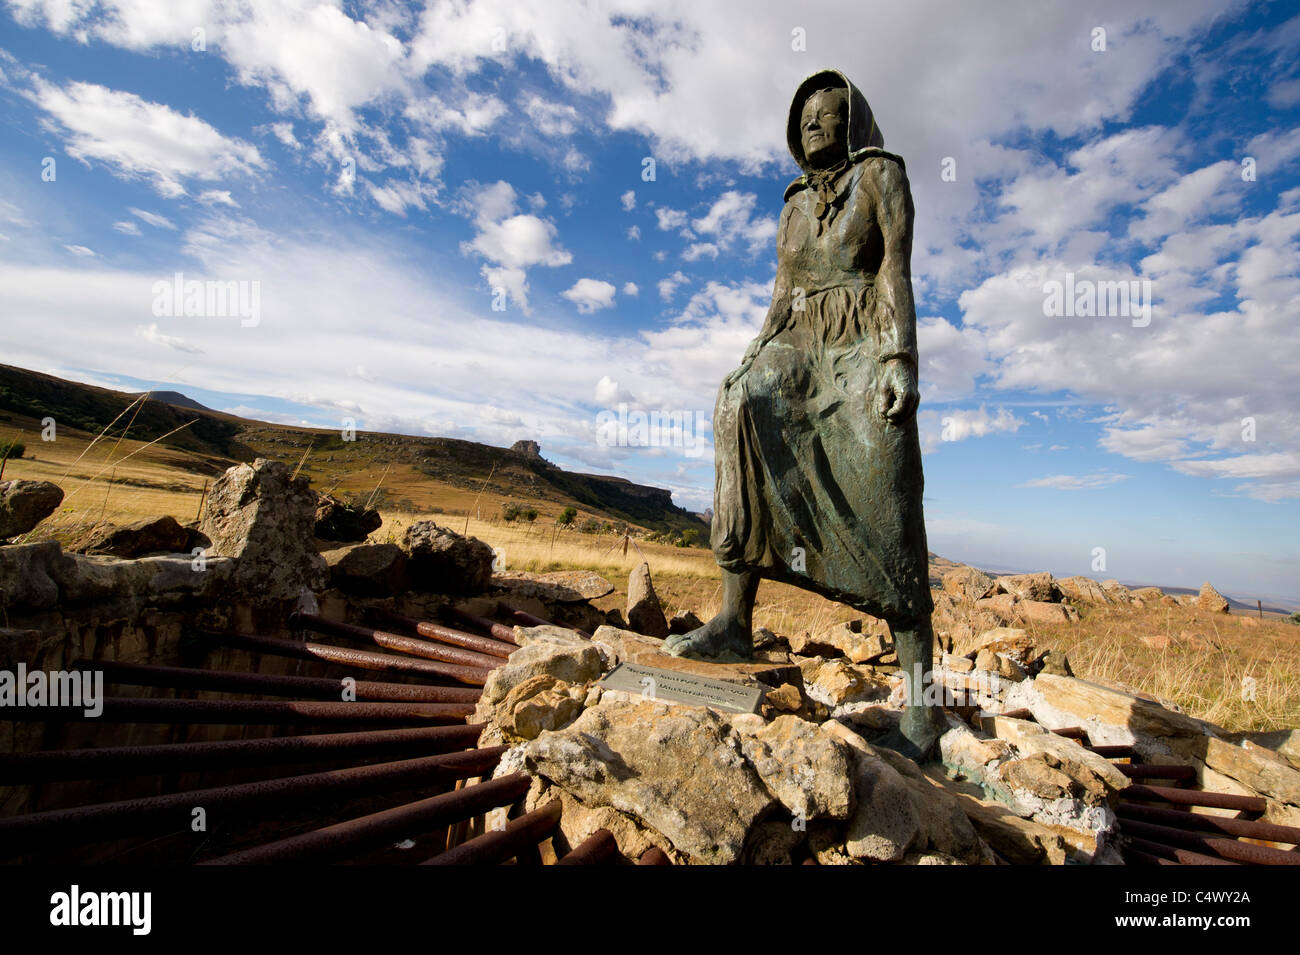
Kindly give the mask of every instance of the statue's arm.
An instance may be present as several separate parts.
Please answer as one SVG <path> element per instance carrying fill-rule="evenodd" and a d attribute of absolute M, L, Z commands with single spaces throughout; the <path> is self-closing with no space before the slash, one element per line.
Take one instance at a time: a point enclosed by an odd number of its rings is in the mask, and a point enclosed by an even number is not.
<path fill-rule="evenodd" d="M 920 401 L 917 383 L 918 359 L 916 340 L 916 321 L 910 272 L 914 209 L 906 174 L 900 165 L 886 157 L 870 163 L 870 172 L 876 208 L 876 215 L 883 237 L 883 256 L 876 284 L 876 326 L 880 331 L 881 350 L 879 359 L 884 367 L 877 402 L 878 412 L 892 420 L 900 421 L 911 415 Z"/>

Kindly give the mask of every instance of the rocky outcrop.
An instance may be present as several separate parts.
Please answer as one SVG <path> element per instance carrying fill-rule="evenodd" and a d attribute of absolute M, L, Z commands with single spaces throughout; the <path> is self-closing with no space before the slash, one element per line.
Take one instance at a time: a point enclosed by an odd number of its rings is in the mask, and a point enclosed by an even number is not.
<path fill-rule="evenodd" d="M 643 562 L 629 576 L 627 603 L 627 621 L 630 628 L 635 631 L 651 637 L 666 638 L 669 633 L 668 624 L 661 604 L 652 584 L 648 563 Z"/>
<path fill-rule="evenodd" d="M 491 547 L 477 538 L 463 536 L 432 521 L 419 521 L 407 528 L 403 539 L 402 548 L 409 557 L 409 570 L 412 586 L 417 589 L 441 593 L 462 594 L 476 594 L 486 590 L 491 581 L 493 554 Z"/>
<path fill-rule="evenodd" d="M 877 662 L 894 651 L 892 634 L 886 621 L 874 618 L 858 618 L 853 620 L 837 624 L 814 634 L 807 632 L 791 636 L 788 641 L 791 652 L 804 656 L 843 657 L 856 664 Z"/>
<path fill-rule="evenodd" d="M 501 572 L 493 576 L 491 584 L 513 595 L 535 598 L 544 602 L 577 603 L 600 598 L 613 593 L 615 587 L 607 579 L 591 571 L 574 570 L 543 573 L 521 572 L 517 571 Z"/>
<path fill-rule="evenodd" d="M 590 807 L 608 807 L 625 814 L 670 840 L 675 848 L 698 863 L 727 864 L 739 861 L 751 826 L 777 803 L 743 755 L 736 734 L 719 714 L 709 709 L 639 701 L 635 702 L 604 702 L 590 709 L 565 730 L 542 734 L 524 749 L 527 768 Z"/>
<path fill-rule="evenodd" d="M 329 567 L 330 585 L 350 595 L 369 597 L 391 596 L 409 589 L 410 583 L 407 567 L 408 557 L 398 546 L 390 543 L 376 544 L 362 543 L 322 553 Z"/>
<path fill-rule="evenodd" d="M 27 533 L 57 509 L 62 502 L 64 493 L 59 486 L 47 481 L 12 480 L 0 482 L 0 540 Z"/>
<path fill-rule="evenodd" d="M 361 542 L 382 525 L 382 518 L 378 511 L 365 507 L 355 507 L 329 494 L 320 493 L 316 504 L 314 536 L 320 540 L 339 542 Z"/>
<path fill-rule="evenodd" d="M 144 519 L 125 526 L 107 526 L 98 529 L 84 549 L 87 553 L 102 554 L 124 558 L 133 558 L 155 553 L 187 553 L 192 531 L 181 525 L 171 516 L 162 516 L 156 518 Z"/>
<path fill-rule="evenodd" d="M 244 464 L 229 469 L 213 484 L 199 529 L 212 541 L 210 555 L 238 558 L 234 584 L 256 601 L 266 603 L 299 598 L 303 592 L 323 590 L 328 578 L 327 564 L 313 546 L 316 497 L 305 478 L 293 478 L 287 464 L 258 458 L 252 465 Z"/>
<path fill-rule="evenodd" d="M 1230 610 L 1229 602 L 1207 581 L 1203 585 L 1196 599 L 1195 606 L 1199 609 L 1210 613 L 1221 614 L 1228 614 Z"/>
<path fill-rule="evenodd" d="M 106 612 L 137 612 L 146 607 L 165 607 L 184 603 L 215 600 L 225 592 L 234 577 L 236 561 L 228 558 L 163 555 L 132 560 L 103 556 L 64 554 L 56 541 L 0 547 L 0 604 L 9 612 L 31 612 L 99 603 Z"/>

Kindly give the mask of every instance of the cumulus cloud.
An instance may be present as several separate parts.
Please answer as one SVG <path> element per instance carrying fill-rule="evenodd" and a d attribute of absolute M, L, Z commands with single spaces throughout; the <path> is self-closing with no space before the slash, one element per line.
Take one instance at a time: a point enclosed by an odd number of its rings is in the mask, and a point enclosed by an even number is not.
<path fill-rule="evenodd" d="M 612 283 L 583 277 L 561 295 L 576 305 L 580 313 L 589 314 L 601 309 L 613 307 L 616 288 Z"/>

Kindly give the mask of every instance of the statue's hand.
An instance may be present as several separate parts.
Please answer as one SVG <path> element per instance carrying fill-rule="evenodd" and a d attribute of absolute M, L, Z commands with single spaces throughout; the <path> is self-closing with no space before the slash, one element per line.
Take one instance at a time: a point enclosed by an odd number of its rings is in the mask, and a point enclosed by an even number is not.
<path fill-rule="evenodd" d="M 886 363 L 879 380 L 877 406 L 878 412 L 892 422 L 901 423 L 907 420 L 915 411 L 919 401 L 919 393 L 915 369 L 910 362 L 900 359 L 892 359 Z"/>

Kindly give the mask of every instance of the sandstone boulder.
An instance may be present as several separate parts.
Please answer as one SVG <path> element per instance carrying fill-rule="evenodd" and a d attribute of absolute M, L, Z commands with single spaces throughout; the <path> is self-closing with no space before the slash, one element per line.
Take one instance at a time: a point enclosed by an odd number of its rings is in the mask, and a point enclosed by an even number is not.
<path fill-rule="evenodd" d="M 1001 592 L 1010 594 L 1022 601 L 1054 602 L 1061 599 L 1062 593 L 1051 574 L 1047 572 L 1002 576 L 997 578 L 995 583 Z"/>
<path fill-rule="evenodd" d="M 689 610 L 680 610 L 669 620 L 668 627 L 670 634 L 685 634 L 701 627 L 704 623 L 695 613 Z"/>
<path fill-rule="evenodd" d="M 603 700 L 561 731 L 544 733 L 525 747 L 528 771 L 541 776 L 591 808 L 605 806 L 625 814 L 670 840 L 675 848 L 697 863 L 728 864 L 740 860 L 749 828 L 776 803 L 740 750 L 740 741 L 720 715 L 707 708 L 675 706 L 645 701 L 627 702 Z"/>
<path fill-rule="evenodd" d="M 314 536 L 322 540 L 341 542 L 360 542 L 382 525 L 382 518 L 378 511 L 367 507 L 356 507 L 326 493 L 319 493 L 315 513 Z"/>
<path fill-rule="evenodd" d="M 47 481 L 12 480 L 0 482 L 0 540 L 27 533 L 57 509 L 62 502 L 65 493 L 59 486 Z"/>
<path fill-rule="evenodd" d="M 1196 599 L 1196 607 L 1201 610 L 1212 613 L 1219 613 L 1226 614 L 1230 612 L 1229 602 L 1206 581 L 1203 585 Z"/>
<path fill-rule="evenodd" d="M 741 750 L 771 794 L 794 815 L 806 821 L 815 818 L 848 819 L 853 803 L 853 793 L 849 770 L 849 755 L 846 747 L 832 736 L 819 730 L 816 725 L 792 715 L 779 716 L 769 724 L 756 715 L 734 717 L 731 722 L 741 739 Z"/>
<path fill-rule="evenodd" d="M 1026 622 L 1048 624 L 1078 622 L 1079 614 L 1075 608 L 1067 604 L 1033 600 L 1021 600 L 1015 606 L 1015 616 Z"/>
<path fill-rule="evenodd" d="M 522 572 L 518 571 L 500 572 L 493 576 L 492 584 L 513 594 L 549 602 L 566 603 L 577 603 L 606 596 L 614 591 L 613 584 L 599 574 L 584 569 L 542 573 Z"/>
<path fill-rule="evenodd" d="M 1063 596 L 1076 603 L 1097 603 L 1102 604 L 1111 603 L 1112 599 L 1098 582 L 1084 576 L 1074 576 L 1060 579 L 1056 583 Z"/>
<path fill-rule="evenodd" d="M 409 557 L 408 567 L 412 585 L 416 589 L 442 593 L 467 594 L 481 593 L 489 586 L 492 575 L 493 552 L 491 547 L 477 538 L 463 536 L 432 521 L 419 521 L 408 527 L 403 538 L 402 548 Z"/>
<path fill-rule="evenodd" d="M 900 862 L 911 853 L 940 853 L 965 863 L 978 864 L 989 860 L 987 847 L 974 829 L 957 800 L 924 776 L 912 761 L 888 750 L 874 747 L 842 724 L 831 722 L 824 725 L 827 731 L 849 747 L 853 761 L 855 808 L 845 834 L 845 851 L 851 858 L 879 862 Z"/>
<path fill-rule="evenodd" d="M 549 642 L 538 642 L 514 651 L 505 664 L 492 671 L 486 681 L 480 703 L 494 705 L 504 699 L 518 685 L 535 676 L 545 675 L 570 684 L 582 684 L 598 678 L 602 671 L 601 655 L 595 645 L 573 646 Z"/>
<path fill-rule="evenodd" d="M 406 591 L 410 587 L 406 555 L 395 543 L 371 544 L 362 543 L 322 553 L 330 569 L 330 585 L 352 595 L 374 597 L 394 595 Z"/>
<path fill-rule="evenodd" d="M 850 664 L 840 659 L 824 660 L 820 658 L 811 658 L 800 663 L 806 694 L 809 698 L 832 708 L 859 703 L 885 700 L 889 698 L 892 686 L 886 678 L 868 669 Z"/>
<path fill-rule="evenodd" d="M 233 584 L 259 602 L 298 598 L 304 589 L 317 592 L 325 587 L 328 577 L 327 563 L 312 546 L 316 497 L 305 478 L 295 478 L 286 464 L 259 458 L 252 465 L 242 464 L 228 469 L 212 486 L 199 529 L 213 542 L 209 555 L 238 558 Z"/>
<path fill-rule="evenodd" d="M 804 656 L 843 657 L 856 664 L 878 661 L 894 650 L 892 636 L 886 621 L 874 618 L 860 618 L 837 624 L 814 635 L 806 632 L 788 638 L 791 652 Z"/>
<path fill-rule="evenodd" d="M 653 586 L 648 563 L 643 562 L 630 575 L 628 584 L 627 605 L 627 619 L 630 629 L 651 637 L 666 638 L 669 633 L 668 624 L 661 604 Z"/>
<path fill-rule="evenodd" d="M 98 529 L 85 548 L 86 553 L 96 553 L 125 558 L 133 558 L 153 553 L 186 553 L 192 532 L 181 525 L 170 515 L 154 518 L 147 518 L 125 526 L 105 526 Z"/>
<path fill-rule="evenodd" d="M 970 600 L 978 600 L 990 595 L 994 589 L 994 579 L 988 575 L 971 567 L 964 567 L 947 572 L 942 578 L 942 585 L 945 592 L 959 599 Z"/>

